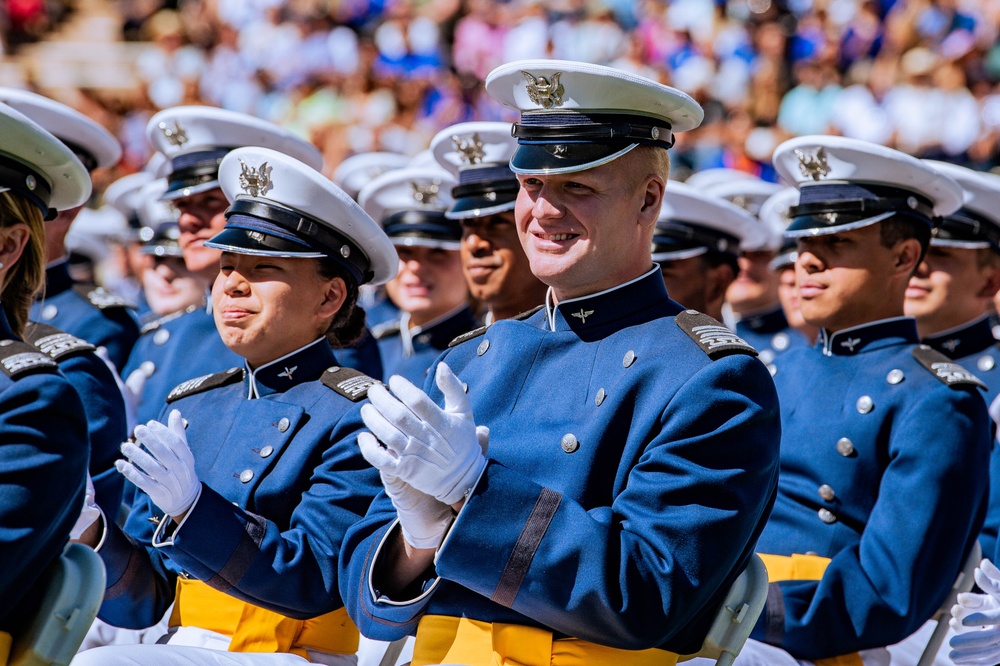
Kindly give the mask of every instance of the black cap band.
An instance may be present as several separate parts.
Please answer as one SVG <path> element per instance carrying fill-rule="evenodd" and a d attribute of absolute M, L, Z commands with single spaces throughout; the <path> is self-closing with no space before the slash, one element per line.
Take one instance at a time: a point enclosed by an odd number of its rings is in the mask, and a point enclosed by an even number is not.
<path fill-rule="evenodd" d="M 430 210 L 408 210 L 394 213 L 383 220 L 382 225 L 386 235 L 392 238 L 408 237 L 442 241 L 453 243 L 461 241 L 462 232 L 460 224 L 456 221 L 447 218 L 444 211 Z"/>
<path fill-rule="evenodd" d="M 732 235 L 691 222 L 680 220 L 670 220 L 667 224 L 658 224 L 654 232 L 653 243 L 653 253 L 682 252 L 702 248 L 708 251 L 739 256 L 739 239 Z"/>
<path fill-rule="evenodd" d="M 939 219 L 939 225 L 935 231 L 933 238 L 936 240 L 971 243 L 989 243 L 991 249 L 1000 254 L 1000 227 L 983 216 L 966 208 L 962 208 L 957 212 Z"/>
<path fill-rule="evenodd" d="M 673 146 L 674 140 L 670 125 L 642 116 L 618 114 L 591 114 L 571 112 L 542 112 L 538 113 L 524 112 L 521 117 L 521 122 L 513 125 L 512 134 L 520 144 L 577 143 L 598 143 L 623 146 L 634 143 L 657 146 L 667 149 Z"/>
<path fill-rule="evenodd" d="M 904 214 L 933 228 L 935 219 L 932 202 L 921 194 L 896 187 L 848 182 L 809 185 L 801 187 L 799 204 L 789 208 L 789 216 L 795 218 L 786 230 L 791 232 L 812 229 L 841 228 L 886 213 Z"/>
<path fill-rule="evenodd" d="M 223 147 L 210 150 L 190 153 L 173 158 L 171 166 L 172 170 L 168 178 L 168 186 L 162 198 L 174 198 L 170 196 L 183 190 L 205 184 L 217 182 L 219 165 L 224 157 L 235 148 L 229 147 Z"/>
<path fill-rule="evenodd" d="M 33 204 L 39 207 L 45 220 L 54 219 L 56 211 L 50 208 L 51 188 L 47 180 L 39 173 L 20 162 L 0 155 L 0 187 L 7 188 L 25 198 Z"/>

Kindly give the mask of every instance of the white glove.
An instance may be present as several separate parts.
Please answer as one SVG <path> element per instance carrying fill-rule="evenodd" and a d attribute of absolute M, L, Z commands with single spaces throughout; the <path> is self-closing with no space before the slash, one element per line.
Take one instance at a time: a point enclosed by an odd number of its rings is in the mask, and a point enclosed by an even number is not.
<path fill-rule="evenodd" d="M 151 373 L 153 366 L 151 362 L 144 362 L 125 379 L 119 386 L 125 402 L 127 422 L 131 431 L 136 425 L 138 411 L 145 385 Z"/>
<path fill-rule="evenodd" d="M 154 504 L 168 515 L 175 517 L 183 515 L 195 502 L 200 494 L 201 486 L 195 470 L 194 459 L 187 442 L 183 419 L 177 409 L 170 412 L 166 426 L 156 421 L 150 421 L 145 425 L 137 426 L 135 430 L 135 443 L 128 441 L 122 445 L 121 450 L 128 460 L 116 460 L 116 468 L 130 481 L 149 495 Z"/>
<path fill-rule="evenodd" d="M 977 584 L 985 593 L 963 593 L 958 595 L 957 602 L 952 609 L 951 626 L 959 633 L 950 639 L 951 650 L 949 656 L 955 664 L 995 664 L 1000 662 L 1000 570 L 988 560 L 984 559 L 976 570 L 974 576 Z M 971 627 L 982 627 L 978 630 L 970 630 Z"/>
<path fill-rule="evenodd" d="M 446 407 L 440 408 L 422 391 L 400 376 L 390 377 L 389 386 L 397 397 L 393 397 L 383 386 L 375 385 L 368 390 L 369 404 L 362 406 L 361 415 L 366 425 L 385 447 L 363 447 L 362 453 L 368 462 L 383 472 L 396 477 L 447 505 L 456 504 L 476 484 L 487 462 L 477 436 L 476 427 L 463 384 L 444 362 L 437 366 L 435 380 L 444 397 Z"/>
<path fill-rule="evenodd" d="M 449 506 L 418 490 L 391 474 L 380 471 L 382 483 L 396 510 L 405 541 L 415 548 L 435 548 L 440 545 L 454 514 Z M 358 442 L 363 455 L 368 459 L 371 452 L 382 448 L 372 433 L 364 432 L 359 434 Z M 477 439 L 483 452 L 488 448 L 489 429 L 483 425 L 476 428 Z"/>
<path fill-rule="evenodd" d="M 103 513 L 100 508 L 96 503 L 95 498 L 96 494 L 92 479 L 88 471 L 86 475 L 86 487 L 83 505 L 81 512 L 70 532 L 70 540 L 79 540 L 82 535 Z"/>

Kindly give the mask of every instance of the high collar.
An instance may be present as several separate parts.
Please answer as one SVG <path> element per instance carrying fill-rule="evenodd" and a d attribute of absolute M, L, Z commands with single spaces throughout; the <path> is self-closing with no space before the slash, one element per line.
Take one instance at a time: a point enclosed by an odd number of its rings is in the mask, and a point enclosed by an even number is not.
<path fill-rule="evenodd" d="M 463 305 L 421 326 L 409 327 L 410 313 L 403 313 L 400 320 L 400 329 L 399 333 L 404 351 L 404 356 L 408 357 L 413 355 L 415 342 L 420 346 L 428 345 L 436 349 L 444 350 L 454 338 L 476 327 L 475 319 L 468 305 Z"/>
<path fill-rule="evenodd" d="M 914 319 L 909 317 L 895 317 L 872 322 L 839 331 L 831 335 L 825 329 L 820 331 L 817 343 L 824 355 L 847 356 L 899 344 L 917 344 L 919 340 Z"/>
<path fill-rule="evenodd" d="M 953 359 L 960 358 L 986 349 L 996 344 L 996 340 L 993 336 L 988 314 L 960 326 L 925 338 L 922 342 Z"/>
<path fill-rule="evenodd" d="M 630 316 L 656 302 L 669 299 L 658 265 L 654 264 L 648 272 L 635 279 L 604 291 L 581 297 L 564 300 L 553 306 L 551 287 L 546 295 L 545 308 L 548 325 L 551 331 L 575 331 L 579 332 L 593 330 Z"/>
<path fill-rule="evenodd" d="M 329 342 L 324 336 L 315 341 L 286 355 L 252 370 L 245 364 L 244 380 L 248 398 L 252 399 L 286 391 L 297 385 L 319 379 L 329 367 L 336 365 L 335 357 Z"/>
<path fill-rule="evenodd" d="M 76 283 L 69 274 L 68 265 L 68 261 L 63 260 L 52 263 L 46 267 L 45 276 L 45 287 L 44 294 L 47 296 L 53 296 L 68 290 Z"/>
<path fill-rule="evenodd" d="M 756 333 L 766 333 L 782 331 L 788 327 L 788 323 L 783 310 L 779 304 L 768 310 L 750 314 L 738 319 L 737 323 Z"/>

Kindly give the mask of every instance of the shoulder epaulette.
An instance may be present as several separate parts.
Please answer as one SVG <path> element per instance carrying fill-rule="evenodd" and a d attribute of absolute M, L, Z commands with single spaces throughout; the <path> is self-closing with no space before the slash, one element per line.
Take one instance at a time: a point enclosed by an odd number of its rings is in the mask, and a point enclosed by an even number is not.
<path fill-rule="evenodd" d="M 686 310 L 675 316 L 675 322 L 679 328 L 689 335 L 713 361 L 734 354 L 758 355 L 757 350 L 720 322 L 710 316 L 694 310 Z"/>
<path fill-rule="evenodd" d="M 104 288 L 90 284 L 78 284 L 73 287 L 74 291 L 85 299 L 98 309 L 103 310 L 114 308 L 130 308 L 131 306 L 128 302 Z"/>
<path fill-rule="evenodd" d="M 358 402 L 365 399 L 369 388 L 374 385 L 379 383 L 379 381 L 355 369 L 337 366 L 332 366 L 321 377 L 322 383 L 339 394 L 353 402 Z"/>
<path fill-rule="evenodd" d="M 166 402 L 170 403 L 182 398 L 243 380 L 242 368 L 234 367 L 222 372 L 207 375 L 187 380 L 176 386 L 166 397 Z"/>
<path fill-rule="evenodd" d="M 8 377 L 15 379 L 42 371 L 52 371 L 58 368 L 58 364 L 47 355 L 40 352 L 31 344 L 25 342 L 13 340 L 1 340 L 0 345 L 0 367 Z"/>
<path fill-rule="evenodd" d="M 375 340 L 379 340 L 388 336 L 398 334 L 400 330 L 401 321 L 397 320 L 382 323 L 371 329 L 371 334 Z"/>
<path fill-rule="evenodd" d="M 915 359 L 943 383 L 951 387 L 975 386 L 983 389 L 987 389 L 986 385 L 977 377 L 960 365 L 956 363 L 943 354 L 926 345 L 918 345 L 912 349 L 912 354 Z"/>
<path fill-rule="evenodd" d="M 35 322 L 30 322 L 26 328 L 25 341 L 31 343 L 40 351 L 57 361 L 75 354 L 95 351 L 95 346 L 84 340 L 49 325 Z"/>
<path fill-rule="evenodd" d="M 448 349 L 480 336 L 485 333 L 491 324 L 482 326 L 460 335 L 455 338 L 448 344 Z M 523 321 L 529 318 L 545 306 L 540 305 L 509 318 L 509 320 Z"/>
<path fill-rule="evenodd" d="M 187 307 L 185 309 L 170 313 L 159 318 L 153 320 L 143 325 L 140 329 L 141 335 L 158 329 L 165 324 L 202 307 L 196 304 Z"/>

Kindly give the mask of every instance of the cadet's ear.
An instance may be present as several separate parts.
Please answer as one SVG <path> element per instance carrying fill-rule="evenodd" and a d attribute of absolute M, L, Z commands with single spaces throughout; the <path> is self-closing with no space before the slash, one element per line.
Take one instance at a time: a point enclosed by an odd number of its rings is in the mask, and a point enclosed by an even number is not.
<path fill-rule="evenodd" d="M 639 222 L 644 226 L 652 226 L 656 221 L 659 216 L 663 201 L 665 188 L 665 184 L 661 177 L 654 174 L 647 176 L 645 187 L 643 204 L 640 210 L 640 217 Z"/>
<path fill-rule="evenodd" d="M 922 250 L 920 241 L 915 238 L 909 238 L 899 242 L 896 247 L 894 272 L 903 276 L 908 280 L 916 270 L 921 257 Z"/>
<path fill-rule="evenodd" d="M 9 269 L 16 263 L 21 256 L 30 239 L 30 229 L 25 223 L 18 223 L 6 227 L 0 228 L 0 265 Z"/>
<path fill-rule="evenodd" d="M 987 298 L 992 300 L 1000 289 L 1000 265 L 994 262 L 986 266 L 986 281 L 978 296 L 981 298 Z"/>
<path fill-rule="evenodd" d="M 325 281 L 326 288 L 323 299 L 319 306 L 317 314 L 322 318 L 333 317 L 345 303 L 347 296 L 347 290 L 345 281 L 339 277 L 335 277 Z"/>

